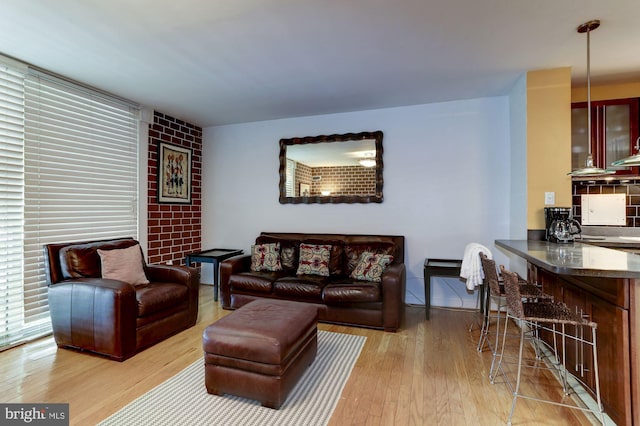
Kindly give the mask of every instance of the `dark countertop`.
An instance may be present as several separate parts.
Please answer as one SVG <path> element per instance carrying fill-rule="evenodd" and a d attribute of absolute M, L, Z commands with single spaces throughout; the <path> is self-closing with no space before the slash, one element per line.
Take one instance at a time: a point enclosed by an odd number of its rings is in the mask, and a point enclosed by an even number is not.
<path fill-rule="evenodd" d="M 584 243 L 589 244 L 607 247 L 626 248 L 636 248 L 640 249 L 640 237 L 634 236 L 603 236 L 583 235 L 580 237 L 576 237 L 576 241 Z"/>
<path fill-rule="evenodd" d="M 623 249 L 636 249 L 640 250 L 640 228 L 630 227 L 589 226 L 583 226 L 581 235 L 576 235 L 576 241 L 596 245 L 607 247 L 613 247 Z"/>
<path fill-rule="evenodd" d="M 545 241 L 523 240 L 496 240 L 495 245 L 519 256 L 533 264 L 556 274 L 595 277 L 618 278 L 640 278 L 640 255 L 633 254 L 623 251 L 577 242 L 566 244 L 558 244 Z"/>

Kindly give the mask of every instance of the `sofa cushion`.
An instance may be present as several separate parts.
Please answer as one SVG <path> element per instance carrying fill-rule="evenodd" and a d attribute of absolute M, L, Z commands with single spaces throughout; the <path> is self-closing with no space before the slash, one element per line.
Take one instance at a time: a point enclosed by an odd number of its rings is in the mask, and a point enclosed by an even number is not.
<path fill-rule="evenodd" d="M 74 244 L 61 248 L 58 254 L 62 275 L 64 279 L 79 278 L 101 278 L 101 263 L 100 258 L 97 252 L 98 249 L 109 250 L 129 247 L 139 244 L 135 239 L 121 239 L 102 242 L 94 242 L 79 244 Z"/>
<path fill-rule="evenodd" d="M 256 244 L 275 243 L 280 243 L 280 257 L 282 269 L 296 271 L 298 266 L 298 255 L 300 240 L 280 238 L 268 235 L 261 235 L 256 238 Z"/>
<path fill-rule="evenodd" d="M 345 261 L 345 274 L 350 277 L 359 262 L 362 253 L 367 252 L 390 255 L 395 256 L 395 244 L 391 241 L 374 241 L 370 242 L 347 242 L 344 247 Z"/>
<path fill-rule="evenodd" d="M 343 255 L 344 243 L 342 240 L 334 239 L 326 239 L 315 238 L 311 239 L 306 239 L 303 241 L 305 244 L 318 245 L 331 245 L 330 253 L 329 270 L 330 275 L 340 275 L 343 273 L 344 253 Z"/>
<path fill-rule="evenodd" d="M 184 303 L 188 303 L 188 286 L 172 283 L 151 283 L 136 287 L 136 297 L 138 304 L 138 316 L 141 317 L 147 316 L 155 313 Z"/>
<path fill-rule="evenodd" d="M 273 288 L 272 282 L 283 274 L 281 271 L 279 272 L 245 272 L 232 275 L 229 279 L 229 284 L 232 290 L 236 290 L 248 292 L 267 293 L 271 293 Z"/>
<path fill-rule="evenodd" d="M 381 282 L 381 277 L 385 269 L 393 260 L 393 256 L 385 254 L 380 254 L 369 252 L 363 252 L 358 263 L 352 273 L 350 277 L 359 280 L 377 282 Z"/>
<path fill-rule="evenodd" d="M 279 297 L 296 300 L 300 300 L 322 302 L 322 289 L 326 286 L 329 281 L 328 277 L 317 275 L 299 275 L 295 277 L 284 277 L 277 280 L 273 283 L 273 293 Z"/>
<path fill-rule="evenodd" d="M 381 301 L 381 297 L 380 284 L 375 282 L 360 282 L 350 283 L 346 282 L 344 283 L 332 283 L 324 287 L 322 298 L 324 303 L 334 305 L 348 303 L 362 303 L 377 302 Z"/>
<path fill-rule="evenodd" d="M 305 274 L 310 275 L 330 276 L 329 267 L 331 249 L 331 245 L 318 245 L 301 243 L 300 246 L 299 263 L 297 271 L 298 276 L 299 275 Z"/>
<path fill-rule="evenodd" d="M 129 283 L 135 286 L 149 283 L 144 270 L 144 262 L 139 244 L 127 248 L 121 249 L 106 250 L 98 249 L 97 251 L 101 261 L 101 270 L 102 278 L 118 280 Z"/>
<path fill-rule="evenodd" d="M 262 271 L 277 271 L 282 270 L 280 258 L 280 243 L 267 243 L 265 244 L 256 244 L 251 246 L 251 270 L 255 272 Z"/>

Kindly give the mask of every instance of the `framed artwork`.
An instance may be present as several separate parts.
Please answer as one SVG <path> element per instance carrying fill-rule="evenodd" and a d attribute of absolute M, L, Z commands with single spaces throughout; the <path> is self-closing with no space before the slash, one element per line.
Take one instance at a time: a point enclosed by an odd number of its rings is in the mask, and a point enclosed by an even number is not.
<path fill-rule="evenodd" d="M 158 203 L 176 203 L 191 204 L 191 173 L 192 151 L 189 149 L 161 142 L 160 141 L 158 149 L 158 180 L 157 199 Z"/>
<path fill-rule="evenodd" d="M 309 184 L 301 183 L 299 185 L 299 196 L 303 197 L 307 197 L 310 196 L 310 186 Z"/>

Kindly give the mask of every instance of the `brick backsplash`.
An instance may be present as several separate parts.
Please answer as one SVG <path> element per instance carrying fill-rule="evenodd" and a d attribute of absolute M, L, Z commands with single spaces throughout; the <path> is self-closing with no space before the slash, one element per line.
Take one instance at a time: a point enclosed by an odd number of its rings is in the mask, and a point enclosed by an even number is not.
<path fill-rule="evenodd" d="M 158 112 L 154 112 L 154 118 L 149 127 L 148 158 L 148 262 L 152 264 L 171 261 L 175 264 L 184 264 L 185 255 L 190 252 L 201 250 L 201 215 L 202 163 L 202 128 Z M 192 149 L 192 180 L 191 204 L 157 204 L 158 177 L 157 173 L 158 153 L 158 146 L 160 141 L 186 148 Z"/>
<path fill-rule="evenodd" d="M 578 181 L 573 182 L 572 203 L 573 215 L 576 220 L 580 221 L 582 213 L 581 208 L 581 195 L 586 194 L 626 194 L 626 219 L 628 227 L 640 227 L 640 179 L 623 179 L 619 180 Z"/>

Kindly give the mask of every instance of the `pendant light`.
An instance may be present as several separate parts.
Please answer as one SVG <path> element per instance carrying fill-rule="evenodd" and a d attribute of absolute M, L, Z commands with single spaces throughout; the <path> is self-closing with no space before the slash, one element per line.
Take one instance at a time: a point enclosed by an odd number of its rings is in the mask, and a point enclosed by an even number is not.
<path fill-rule="evenodd" d="M 590 32 L 596 29 L 600 26 L 600 20 L 592 20 L 580 25 L 577 29 L 578 33 L 587 33 L 587 105 L 588 127 L 588 153 L 585 167 L 568 173 L 568 175 L 577 177 L 586 176 L 594 176 L 614 174 L 615 170 L 609 170 L 598 168 L 594 166 L 593 157 L 591 151 L 591 96 L 590 61 Z"/>
<path fill-rule="evenodd" d="M 374 154 L 375 153 L 365 153 L 364 157 L 359 160 L 358 161 L 359 164 L 364 167 L 367 168 L 375 167 L 376 165 L 376 160 Z"/>
<path fill-rule="evenodd" d="M 359 160 L 359 164 L 364 167 L 369 168 L 376 166 L 376 162 L 374 158 L 366 158 Z"/>
<path fill-rule="evenodd" d="M 613 162 L 611 165 L 614 166 L 640 166 L 640 136 L 636 141 L 635 150 L 636 154 Z"/>

